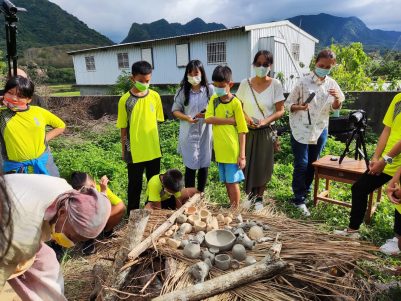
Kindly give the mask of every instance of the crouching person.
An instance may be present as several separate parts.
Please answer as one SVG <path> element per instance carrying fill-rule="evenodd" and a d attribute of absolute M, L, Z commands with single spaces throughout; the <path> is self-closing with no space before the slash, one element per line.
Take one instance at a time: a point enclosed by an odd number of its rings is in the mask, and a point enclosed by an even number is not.
<path fill-rule="evenodd" d="M 12 241 L 10 248 L 0 262 L 0 288 L 2 288 L 7 280 L 11 286 L 23 301 L 51 300 L 56 301 L 67 300 L 64 296 L 64 285 L 62 273 L 54 251 L 43 242 L 51 239 L 65 248 L 71 248 L 78 242 L 84 241 L 96 237 L 104 228 L 110 215 L 111 208 L 110 203 L 103 194 L 99 193 L 93 188 L 84 189 L 80 192 L 75 190 L 63 179 L 45 175 L 23 174 L 4 175 L 4 179 L 13 210 L 11 218 L 13 222 Z"/>
<path fill-rule="evenodd" d="M 191 197 L 198 192 L 196 188 L 184 188 L 184 182 L 182 173 L 176 169 L 169 169 L 163 174 L 159 174 L 154 176 L 149 180 L 146 191 L 147 201 L 145 205 L 145 209 L 170 209 L 174 210 L 179 208 Z"/>

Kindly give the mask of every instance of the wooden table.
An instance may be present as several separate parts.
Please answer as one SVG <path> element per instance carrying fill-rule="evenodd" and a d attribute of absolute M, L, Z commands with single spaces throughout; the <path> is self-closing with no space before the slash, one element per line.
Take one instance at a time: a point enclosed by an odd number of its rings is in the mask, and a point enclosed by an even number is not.
<path fill-rule="evenodd" d="M 314 205 L 316 206 L 319 201 L 327 202 L 351 208 L 353 204 L 335 199 L 329 197 L 330 185 L 330 180 L 345 183 L 352 184 L 357 181 L 362 174 L 366 172 L 366 164 L 364 160 L 357 160 L 350 158 L 344 158 L 341 165 L 339 163 L 339 156 L 337 161 L 333 161 L 329 160 L 334 156 L 326 155 L 313 163 L 315 170 L 314 197 Z M 365 222 L 369 225 L 371 217 L 380 201 L 382 192 L 382 188 L 381 187 L 377 189 L 377 195 L 376 202 L 374 202 L 374 191 L 369 195 L 367 211 L 365 215 Z M 326 180 L 325 190 L 319 193 L 319 184 L 321 178 Z"/>

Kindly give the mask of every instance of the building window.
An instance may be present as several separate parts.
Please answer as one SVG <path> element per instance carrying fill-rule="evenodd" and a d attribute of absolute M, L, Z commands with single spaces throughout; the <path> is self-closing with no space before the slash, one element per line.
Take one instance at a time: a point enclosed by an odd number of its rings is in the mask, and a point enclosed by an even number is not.
<path fill-rule="evenodd" d="M 300 44 L 294 43 L 292 43 L 292 50 L 291 48 L 292 55 L 294 59 L 294 60 L 298 62 L 300 58 Z"/>
<path fill-rule="evenodd" d="M 85 59 L 86 67 L 87 71 L 94 71 L 96 70 L 95 65 L 95 61 L 94 56 L 87 56 L 89 57 L 85 57 Z"/>
<path fill-rule="evenodd" d="M 186 67 L 189 61 L 189 44 L 177 44 L 176 47 L 176 59 L 177 67 Z"/>
<path fill-rule="evenodd" d="M 213 64 L 226 63 L 226 43 L 224 42 L 216 42 L 214 43 L 208 43 L 207 46 L 207 60 L 208 64 Z"/>
<path fill-rule="evenodd" d="M 152 48 L 144 48 L 142 49 L 141 50 L 141 58 L 143 61 L 147 61 L 152 67 L 153 68 L 154 68 L 153 59 L 153 53 Z"/>
<path fill-rule="evenodd" d="M 128 53 L 118 53 L 117 55 L 118 61 L 118 65 L 119 69 L 124 69 L 129 68 L 129 64 Z"/>

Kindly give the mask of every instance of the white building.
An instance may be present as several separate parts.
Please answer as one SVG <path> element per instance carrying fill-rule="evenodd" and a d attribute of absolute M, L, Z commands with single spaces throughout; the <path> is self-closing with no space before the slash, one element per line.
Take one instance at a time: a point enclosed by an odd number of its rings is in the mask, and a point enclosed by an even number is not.
<path fill-rule="evenodd" d="M 209 81 L 215 65 L 226 64 L 232 69 L 234 82 L 239 82 L 243 79 L 253 74 L 252 62 L 254 56 L 258 50 L 267 50 L 273 53 L 274 61 L 272 70 L 274 77 L 283 79 L 285 91 L 290 91 L 292 87 L 299 77 L 308 72 L 308 68 L 315 51 L 315 45 L 318 40 L 287 20 L 269 23 L 237 27 L 226 29 L 187 35 L 94 48 L 68 52 L 73 58 L 77 86 L 81 89 L 81 95 L 93 95 L 104 94 L 107 88 L 115 83 L 118 77 L 123 71 L 130 72 L 131 64 L 142 59 L 148 61 L 154 68 L 151 83 L 155 85 L 176 85 L 182 80 L 186 64 L 193 59 L 198 59 L 203 62 Z"/>

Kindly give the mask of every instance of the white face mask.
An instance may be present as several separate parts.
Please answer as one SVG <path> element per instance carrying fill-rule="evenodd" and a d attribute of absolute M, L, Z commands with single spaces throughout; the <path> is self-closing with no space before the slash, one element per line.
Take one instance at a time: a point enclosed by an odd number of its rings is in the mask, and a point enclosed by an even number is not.
<path fill-rule="evenodd" d="M 267 76 L 267 75 L 270 71 L 270 67 L 265 67 L 262 66 L 258 67 L 254 67 L 255 73 L 257 77 L 263 78 Z"/>
<path fill-rule="evenodd" d="M 192 76 L 188 75 L 187 77 L 188 81 L 191 85 L 195 86 L 199 84 L 200 84 L 202 78 L 201 75 L 196 76 Z"/>

